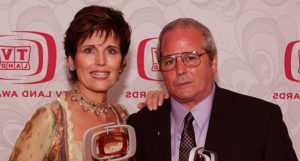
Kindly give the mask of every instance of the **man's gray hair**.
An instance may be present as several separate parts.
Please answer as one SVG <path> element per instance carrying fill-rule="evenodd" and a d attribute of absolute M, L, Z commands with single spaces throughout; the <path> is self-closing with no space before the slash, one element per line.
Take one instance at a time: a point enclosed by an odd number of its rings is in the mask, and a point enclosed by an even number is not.
<path fill-rule="evenodd" d="M 201 44 L 203 49 L 206 51 L 211 61 L 212 61 L 216 53 L 217 55 L 217 50 L 215 42 L 211 32 L 210 31 L 206 26 L 195 20 L 191 18 L 179 18 L 169 23 L 164 27 L 160 33 L 158 41 L 158 49 L 157 47 L 158 53 L 158 61 L 162 53 L 161 52 L 161 45 L 162 39 L 163 39 L 166 32 L 175 28 L 180 27 L 186 28 L 187 27 L 193 27 L 199 31 L 202 35 L 204 40 L 203 44 Z"/>

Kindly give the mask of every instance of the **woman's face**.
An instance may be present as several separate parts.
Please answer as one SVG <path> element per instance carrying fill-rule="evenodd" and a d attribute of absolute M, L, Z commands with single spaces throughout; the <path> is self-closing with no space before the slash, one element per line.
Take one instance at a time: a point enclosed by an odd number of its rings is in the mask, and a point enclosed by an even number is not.
<path fill-rule="evenodd" d="M 119 75 L 121 64 L 121 60 L 122 60 L 119 43 L 113 34 L 108 36 L 108 37 L 105 41 L 105 33 L 96 32 L 90 37 L 89 37 L 78 45 L 74 61 L 70 56 L 68 59 L 70 65 L 74 65 L 76 70 L 78 79 L 76 83 L 78 87 L 83 90 L 87 89 L 91 91 L 96 92 L 106 93 L 115 83 Z"/>

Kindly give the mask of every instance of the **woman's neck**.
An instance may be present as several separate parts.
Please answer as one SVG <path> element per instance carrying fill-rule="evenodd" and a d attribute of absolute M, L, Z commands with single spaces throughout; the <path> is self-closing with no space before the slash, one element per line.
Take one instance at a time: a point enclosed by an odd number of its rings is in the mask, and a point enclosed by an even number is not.
<path fill-rule="evenodd" d="M 81 84 L 80 83 L 76 83 L 74 88 L 77 88 L 81 94 L 87 98 L 89 100 L 93 102 L 99 103 L 99 104 L 103 103 L 107 101 L 107 91 L 103 92 L 104 91 L 94 91 L 90 89 L 89 89 Z"/>

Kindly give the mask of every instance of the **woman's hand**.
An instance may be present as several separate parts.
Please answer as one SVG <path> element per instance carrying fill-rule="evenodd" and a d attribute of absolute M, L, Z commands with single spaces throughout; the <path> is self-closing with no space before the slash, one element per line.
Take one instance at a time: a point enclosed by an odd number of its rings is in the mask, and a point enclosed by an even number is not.
<path fill-rule="evenodd" d="M 156 91 L 150 91 L 147 93 L 146 100 L 143 102 L 138 103 L 137 107 L 140 109 L 142 109 L 146 107 L 151 111 L 153 110 L 157 110 L 157 107 L 162 105 L 164 100 L 165 99 L 169 98 L 169 94 L 166 92 L 158 90 L 154 90 Z"/>

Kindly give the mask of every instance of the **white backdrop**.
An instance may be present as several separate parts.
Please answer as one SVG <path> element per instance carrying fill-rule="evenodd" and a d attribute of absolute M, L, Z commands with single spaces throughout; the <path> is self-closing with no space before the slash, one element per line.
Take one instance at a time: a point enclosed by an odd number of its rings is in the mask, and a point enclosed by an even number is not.
<path fill-rule="evenodd" d="M 300 158 L 300 69 L 300 17 L 300 0 L 180 0 L 38 0 L 0 0 L 0 7 L 0 139 L 0 161 L 6 161 L 17 138 L 25 123 L 31 116 L 37 107 L 53 100 L 65 90 L 69 89 L 66 76 L 64 51 L 62 45 L 64 33 L 75 13 L 84 6 L 95 4 L 114 7 L 123 11 L 133 30 L 130 52 L 127 58 L 127 67 L 114 88 L 110 92 L 110 102 L 118 102 L 126 106 L 131 113 L 137 111 L 136 103 L 145 99 L 145 91 L 162 88 L 161 77 L 157 69 L 156 59 L 152 56 L 155 52 L 156 38 L 164 25 L 176 18 L 183 17 L 195 18 L 210 28 L 216 40 L 219 59 L 217 81 L 220 86 L 241 93 L 261 98 L 280 105 L 294 145 L 298 158 Z"/>

